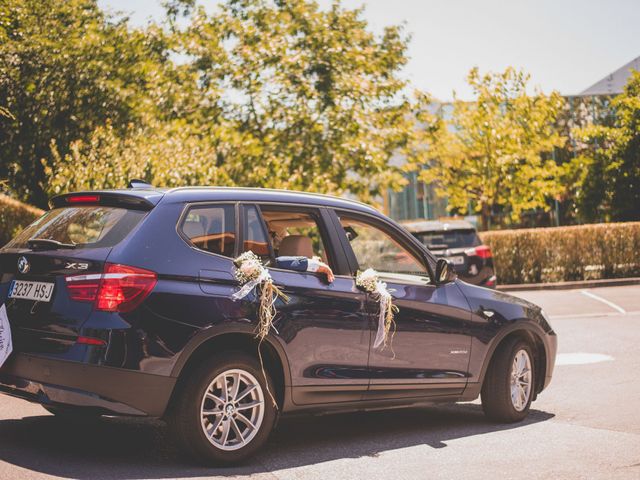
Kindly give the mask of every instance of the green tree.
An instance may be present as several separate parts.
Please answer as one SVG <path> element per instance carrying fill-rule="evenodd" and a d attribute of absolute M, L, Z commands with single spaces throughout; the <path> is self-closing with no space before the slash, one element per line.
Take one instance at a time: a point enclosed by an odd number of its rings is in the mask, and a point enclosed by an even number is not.
<path fill-rule="evenodd" d="M 586 97 L 572 97 L 568 99 L 563 110 L 558 117 L 557 127 L 561 135 L 565 136 L 568 140 L 565 146 L 554 151 L 554 158 L 560 167 L 561 174 L 559 180 L 564 190 L 556 198 L 558 202 L 558 220 L 563 224 L 583 223 L 593 221 L 596 217 L 595 212 L 599 211 L 598 204 L 588 207 L 583 200 L 584 187 L 585 181 L 594 180 L 589 178 L 591 160 L 580 154 L 588 146 L 576 132 L 588 125 L 593 124 L 611 126 L 614 120 L 613 110 L 610 103 L 614 96 L 588 96 Z"/>
<path fill-rule="evenodd" d="M 455 99 L 447 127 L 433 130 L 428 166 L 421 173 L 421 180 L 434 183 L 438 195 L 447 197 L 450 209 L 465 212 L 470 206 L 481 215 L 484 229 L 489 228 L 492 214 L 497 211 L 507 212 L 515 221 L 526 210 L 538 208 L 548 209 L 548 199 L 560 192 L 559 169 L 551 154 L 556 147 L 560 147 L 566 142 L 556 129 L 556 120 L 564 101 L 556 91 L 547 96 L 537 91 L 532 95 L 527 94 L 528 74 L 509 68 L 502 73 L 481 75 L 475 67 L 467 76 L 475 96 L 473 103 Z"/>
<path fill-rule="evenodd" d="M 392 156 L 402 154 L 409 164 L 422 156 L 424 131 L 416 128 L 416 121 L 426 122 L 428 97 L 419 93 L 411 97 L 406 94 L 407 84 L 397 73 L 406 62 L 407 38 L 399 27 L 387 27 L 379 37 L 369 31 L 360 10 L 343 9 L 337 1 L 329 10 L 321 10 L 315 1 L 227 0 L 210 15 L 189 0 L 167 2 L 169 38 L 163 55 L 181 59 L 172 71 L 180 102 L 180 109 L 168 120 L 153 109 L 146 121 L 123 127 L 123 120 L 116 119 L 73 142 L 68 150 L 58 149 L 52 161 L 45 166 L 50 193 L 72 188 L 94 188 L 122 186 L 129 176 L 141 177 L 160 185 L 211 183 L 218 184 L 282 188 L 338 194 L 351 194 L 363 200 L 373 200 L 384 190 L 404 185 L 403 168 L 392 165 Z"/>
<path fill-rule="evenodd" d="M 13 118 L 13 116 L 10 112 L 9 110 L 4 107 L 0 106 L 0 116 L 3 116 L 9 118 Z"/>
<path fill-rule="evenodd" d="M 640 72 L 634 72 L 625 87 L 623 93 L 614 98 L 611 104 L 615 115 L 611 126 L 593 124 L 575 131 L 575 135 L 585 144 L 577 161 L 581 166 L 580 185 L 577 204 L 583 218 L 589 221 L 599 220 L 626 221 L 640 220 Z"/>
<path fill-rule="evenodd" d="M 167 56 L 164 34 L 159 29 L 151 27 L 143 31 L 130 29 L 125 20 L 114 20 L 104 15 L 94 0 L 4 0 L 0 5 L 0 103 L 11 115 L 0 115 L 0 179 L 7 179 L 14 194 L 40 206 L 47 206 L 45 169 L 53 160 L 50 146 L 53 139 L 61 155 L 68 153 L 71 142 L 88 138 L 96 127 L 110 120 L 115 128 L 124 131 L 130 123 L 140 123 L 146 117 L 157 118 L 172 114 L 180 101 L 172 76 L 174 68 Z"/>
<path fill-rule="evenodd" d="M 63 157 L 53 145 L 53 166 L 46 166 L 45 171 L 49 179 L 48 193 L 54 195 L 68 191 L 121 188 L 132 178 L 142 179 L 155 185 L 172 187 L 188 185 L 232 185 L 224 169 L 217 166 L 214 160 L 220 151 L 220 144 L 204 140 L 193 131 L 193 127 L 183 121 L 152 123 L 143 127 L 130 127 L 124 136 L 109 123 L 94 130 L 88 141 L 80 140 L 71 143 L 69 152 Z M 211 137 L 216 136 L 219 132 L 211 131 Z"/>
<path fill-rule="evenodd" d="M 210 16 L 202 8 L 192 10 L 187 28 L 175 30 L 180 52 L 193 60 L 188 65 L 198 77 L 204 95 L 211 105 L 216 105 L 243 142 L 248 142 L 252 147 L 231 149 L 219 159 L 233 183 L 242 185 L 283 188 L 339 194 L 352 194 L 363 200 L 370 200 L 390 187 L 398 187 L 404 183 L 401 169 L 390 164 L 391 156 L 402 152 L 410 162 L 420 155 L 420 134 L 415 127 L 415 118 L 423 108 L 427 97 L 420 95 L 410 98 L 405 95 L 407 83 L 397 75 L 405 63 L 408 38 L 398 26 L 389 26 L 379 37 L 369 31 L 360 10 L 343 9 L 337 1 L 326 11 L 319 8 L 314 0 L 229 0 Z M 189 6 L 191 2 L 173 2 L 173 12 L 179 10 L 176 5 Z"/>

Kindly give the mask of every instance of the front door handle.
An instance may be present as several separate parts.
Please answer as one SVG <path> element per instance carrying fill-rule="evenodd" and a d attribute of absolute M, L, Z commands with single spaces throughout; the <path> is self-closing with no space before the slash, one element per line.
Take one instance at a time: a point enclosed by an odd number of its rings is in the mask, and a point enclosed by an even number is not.
<path fill-rule="evenodd" d="M 494 316 L 496 312 L 494 310 L 488 309 L 483 309 L 482 312 L 483 316 L 488 319 L 490 319 Z"/>

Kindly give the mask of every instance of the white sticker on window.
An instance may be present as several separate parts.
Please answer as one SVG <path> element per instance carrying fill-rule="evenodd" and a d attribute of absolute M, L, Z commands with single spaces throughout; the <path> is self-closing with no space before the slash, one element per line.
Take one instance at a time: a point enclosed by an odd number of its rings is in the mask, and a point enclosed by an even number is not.
<path fill-rule="evenodd" d="M 0 368 L 3 365 L 12 352 L 12 342 L 10 325 L 8 319 L 5 305 L 3 304 L 0 308 Z"/>

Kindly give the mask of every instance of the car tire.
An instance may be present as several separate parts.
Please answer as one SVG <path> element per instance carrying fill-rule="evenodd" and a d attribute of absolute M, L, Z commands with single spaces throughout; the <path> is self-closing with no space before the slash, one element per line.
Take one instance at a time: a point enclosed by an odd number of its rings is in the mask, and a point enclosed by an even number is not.
<path fill-rule="evenodd" d="M 209 465 L 231 464 L 247 458 L 265 444 L 275 424 L 277 416 L 277 409 L 269 392 L 275 392 L 272 381 L 255 358 L 243 352 L 232 351 L 219 354 L 208 359 L 192 373 L 179 393 L 167 421 L 180 447 L 199 462 Z M 222 389 L 223 385 L 227 385 L 227 394 Z"/>
<path fill-rule="evenodd" d="M 485 415 L 493 421 L 501 423 L 511 423 L 523 420 L 528 414 L 534 393 L 535 383 L 535 366 L 533 352 L 530 345 L 521 339 L 514 338 L 499 346 L 492 359 L 485 377 L 481 393 L 482 405 Z"/>

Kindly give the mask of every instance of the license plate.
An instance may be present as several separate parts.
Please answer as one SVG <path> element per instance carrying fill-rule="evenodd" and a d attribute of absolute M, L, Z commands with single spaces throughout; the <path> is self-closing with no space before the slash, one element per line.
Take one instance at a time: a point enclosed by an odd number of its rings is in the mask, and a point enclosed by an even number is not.
<path fill-rule="evenodd" d="M 54 288 L 54 283 L 32 281 L 14 280 L 10 286 L 8 298 L 22 299 L 46 302 L 50 302 Z"/>
<path fill-rule="evenodd" d="M 464 257 L 462 256 L 453 256 L 448 258 L 450 260 L 452 264 L 456 265 L 460 265 L 464 264 Z"/>

